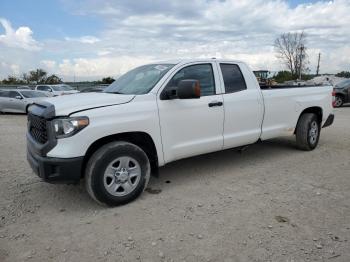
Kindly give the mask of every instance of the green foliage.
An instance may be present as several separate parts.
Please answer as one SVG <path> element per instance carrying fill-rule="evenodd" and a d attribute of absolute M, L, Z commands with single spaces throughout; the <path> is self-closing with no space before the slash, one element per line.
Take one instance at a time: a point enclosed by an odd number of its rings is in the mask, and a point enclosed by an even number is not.
<path fill-rule="evenodd" d="M 4 84 L 25 84 L 25 81 L 21 80 L 23 79 L 18 78 L 15 76 L 8 76 L 7 78 L 2 80 L 1 83 Z"/>
<path fill-rule="evenodd" d="M 42 69 L 37 69 L 29 72 L 29 74 L 28 79 L 30 83 L 40 84 L 44 84 L 46 80 L 47 76 L 47 72 Z"/>
<path fill-rule="evenodd" d="M 339 77 L 350 78 L 350 72 L 348 71 L 343 71 L 341 72 L 336 74 L 335 76 Z"/>
<path fill-rule="evenodd" d="M 47 78 L 45 81 L 46 84 L 58 84 L 62 83 L 61 77 L 60 79 L 58 76 L 57 76 L 53 74 L 54 75 L 52 75 L 48 77 Z"/>
<path fill-rule="evenodd" d="M 278 83 L 282 83 L 286 81 L 297 80 L 298 78 L 298 76 L 296 75 L 292 75 L 291 72 L 287 71 L 280 71 L 272 78 Z M 302 80 L 309 80 L 313 78 L 315 76 L 311 74 L 302 74 Z"/>
<path fill-rule="evenodd" d="M 55 75 L 50 75 L 49 77 L 47 73 L 45 70 L 41 69 L 36 69 L 23 74 L 22 76 L 18 78 L 14 76 L 9 76 L 5 79 L 0 82 L 3 84 L 57 84 L 62 83 L 62 79 Z"/>
<path fill-rule="evenodd" d="M 283 83 L 283 82 L 297 79 L 297 78 L 294 74 L 294 77 L 291 72 L 287 71 L 280 71 L 275 75 L 274 80 L 279 83 Z"/>
<path fill-rule="evenodd" d="M 114 82 L 116 80 L 114 78 L 110 77 L 106 77 L 104 78 L 101 80 L 96 82 L 98 83 L 101 84 L 110 84 Z"/>

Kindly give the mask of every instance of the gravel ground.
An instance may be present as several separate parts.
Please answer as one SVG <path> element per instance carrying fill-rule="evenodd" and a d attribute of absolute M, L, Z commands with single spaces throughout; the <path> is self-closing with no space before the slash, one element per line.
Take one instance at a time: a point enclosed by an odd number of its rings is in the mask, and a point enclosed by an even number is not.
<path fill-rule="evenodd" d="M 313 152 L 296 151 L 293 138 L 280 138 L 251 146 L 242 153 L 232 150 L 215 153 L 178 161 L 160 169 L 160 178 L 152 178 L 147 191 L 136 201 L 125 206 L 114 208 L 101 207 L 89 198 L 83 186 L 52 185 L 42 182 L 32 173 L 25 157 L 25 136 L 26 118 L 22 115 L 0 115 L 0 261 L 194 261 L 350 261 L 350 106 L 336 110 L 336 119 L 334 125 L 322 131 L 319 147 Z"/>

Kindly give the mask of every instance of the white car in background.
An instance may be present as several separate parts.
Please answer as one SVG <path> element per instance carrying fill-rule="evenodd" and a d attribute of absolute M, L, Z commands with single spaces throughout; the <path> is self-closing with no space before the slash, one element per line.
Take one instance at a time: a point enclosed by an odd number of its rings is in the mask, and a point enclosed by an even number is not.
<path fill-rule="evenodd" d="M 64 84 L 51 85 L 47 85 L 43 84 L 44 85 L 37 85 L 35 88 L 35 90 L 45 92 L 49 94 L 49 96 L 56 96 L 72 94 L 74 94 L 80 92 L 76 90 L 72 87 L 68 85 Z"/>
<path fill-rule="evenodd" d="M 15 89 L 13 90 L 0 90 L 0 113 L 27 113 L 28 107 L 32 104 L 37 102 L 48 98 L 47 94 L 44 92 L 25 89 Z"/>

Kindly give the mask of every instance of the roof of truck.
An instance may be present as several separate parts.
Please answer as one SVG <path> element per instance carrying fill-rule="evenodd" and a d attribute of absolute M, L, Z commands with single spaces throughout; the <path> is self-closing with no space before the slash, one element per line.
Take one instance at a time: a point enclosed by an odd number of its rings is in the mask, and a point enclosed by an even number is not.
<path fill-rule="evenodd" d="M 236 60 L 226 59 L 208 58 L 200 58 L 198 59 L 180 59 L 168 60 L 159 62 L 159 63 L 170 64 L 191 63 L 189 62 L 206 62 L 215 61 L 225 63 L 242 63 L 242 61 Z"/>

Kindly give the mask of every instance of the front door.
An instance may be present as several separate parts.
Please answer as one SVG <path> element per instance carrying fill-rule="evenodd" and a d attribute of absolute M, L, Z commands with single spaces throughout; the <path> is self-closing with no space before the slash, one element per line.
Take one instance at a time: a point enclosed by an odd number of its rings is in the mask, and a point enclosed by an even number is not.
<path fill-rule="evenodd" d="M 221 150 L 223 146 L 223 125 L 224 121 L 223 98 L 218 89 L 218 81 L 217 72 L 214 68 L 215 64 L 211 63 L 189 64 L 179 69 L 170 79 L 160 94 L 158 101 L 162 141 L 165 162 L 173 161 L 178 159 L 200 154 Z M 201 88 L 201 97 L 196 99 L 162 99 L 162 93 L 176 86 L 180 81 L 185 79 L 192 79 L 199 80 Z"/>
<path fill-rule="evenodd" d="M 9 99 L 7 105 L 7 109 L 8 107 L 9 112 L 24 112 L 25 109 L 24 108 L 25 106 L 22 100 L 23 100 L 22 96 L 16 91 L 9 91 Z"/>

